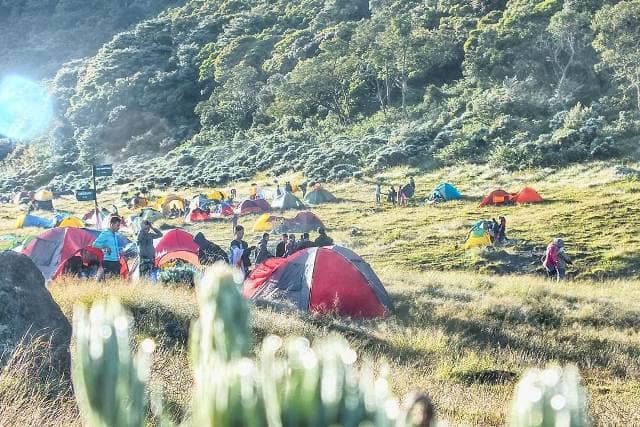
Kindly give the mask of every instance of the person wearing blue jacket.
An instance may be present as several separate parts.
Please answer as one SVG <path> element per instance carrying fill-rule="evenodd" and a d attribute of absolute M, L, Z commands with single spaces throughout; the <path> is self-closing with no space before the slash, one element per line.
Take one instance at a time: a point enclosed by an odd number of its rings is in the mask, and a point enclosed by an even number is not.
<path fill-rule="evenodd" d="M 93 247 L 100 249 L 104 252 L 103 266 L 105 277 L 111 276 L 120 277 L 120 254 L 122 253 L 123 249 L 120 244 L 121 237 L 118 233 L 122 221 L 120 217 L 115 216 L 110 219 L 110 224 L 109 229 L 103 231 L 93 243 Z"/>

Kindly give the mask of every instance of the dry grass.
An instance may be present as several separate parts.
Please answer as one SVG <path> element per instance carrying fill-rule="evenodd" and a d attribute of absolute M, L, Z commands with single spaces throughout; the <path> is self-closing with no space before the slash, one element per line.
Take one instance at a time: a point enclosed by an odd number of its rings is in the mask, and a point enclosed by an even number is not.
<path fill-rule="evenodd" d="M 394 314 L 383 320 L 355 323 L 340 319 L 285 315 L 266 309 L 253 309 L 253 328 L 257 343 L 267 334 L 303 335 L 313 339 L 335 330 L 347 337 L 363 356 L 388 372 L 397 393 L 403 394 L 417 387 L 430 392 L 443 419 L 454 425 L 502 425 L 516 380 L 528 368 L 553 362 L 578 364 L 590 393 L 590 410 L 598 425 L 640 425 L 640 344 L 639 215 L 640 193 L 636 182 L 618 179 L 606 164 L 573 167 L 554 173 L 540 171 L 512 174 L 467 165 L 417 176 L 419 200 L 442 179 L 455 183 L 468 199 L 438 206 L 417 205 L 404 209 L 374 206 L 370 183 L 352 182 L 331 187 L 343 202 L 313 209 L 324 220 L 336 241 L 353 248 L 373 265 L 397 304 Z M 111 282 L 105 285 L 67 280 L 54 284 L 50 290 L 68 316 L 74 305 L 116 294 L 130 310 L 136 322 L 136 340 L 149 336 L 161 343 L 154 367 L 154 387 L 162 390 L 176 418 L 182 416 L 189 400 L 190 381 L 186 348 L 189 325 L 196 312 L 194 294 L 188 289 Z M 461 246 L 469 225 L 477 219 L 507 215 L 509 236 L 515 241 L 503 249 L 464 252 Z M 537 274 L 539 251 L 556 235 L 564 236 L 570 253 L 578 258 L 572 273 L 578 279 L 559 284 L 544 280 Z M 480 197 L 497 186 L 513 192 L 525 185 L 534 185 L 549 202 L 538 205 L 482 209 L 477 207 Z M 204 231 L 207 236 L 226 245 L 230 238 L 229 222 L 212 222 L 184 227 Z M 0 227 L 8 233 L 36 233 L 36 230 L 14 230 L 11 223 L 16 207 L 0 208 Z M 409 170 L 400 168 L 379 176 L 383 182 L 402 183 Z M 71 200 L 60 205 L 78 213 L 88 209 Z M 250 231 L 255 216 L 242 219 Z M 41 413 L 34 409 L 31 421 L 42 420 Z M 240 194 L 246 186 L 238 184 Z M 250 232 L 249 241 L 258 235 Z"/>

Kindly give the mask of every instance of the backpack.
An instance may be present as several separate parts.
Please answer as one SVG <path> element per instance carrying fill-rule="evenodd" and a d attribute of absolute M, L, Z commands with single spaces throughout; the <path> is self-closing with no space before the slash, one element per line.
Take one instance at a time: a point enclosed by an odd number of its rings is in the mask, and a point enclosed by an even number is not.
<path fill-rule="evenodd" d="M 547 268 L 551 267 L 556 268 L 558 261 L 558 248 L 555 244 L 550 244 L 547 248 L 545 254 L 541 260 L 543 264 L 543 266 Z"/>

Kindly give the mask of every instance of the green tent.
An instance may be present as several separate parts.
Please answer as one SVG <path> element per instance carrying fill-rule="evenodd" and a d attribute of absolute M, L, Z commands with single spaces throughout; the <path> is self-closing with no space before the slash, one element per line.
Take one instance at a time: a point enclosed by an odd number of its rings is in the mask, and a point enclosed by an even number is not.
<path fill-rule="evenodd" d="M 298 199 L 293 193 L 289 192 L 284 192 L 284 193 L 276 197 L 271 204 L 272 209 L 278 210 L 297 209 L 305 209 L 306 207 L 303 202 Z"/>
<path fill-rule="evenodd" d="M 314 189 L 306 194 L 304 198 L 304 203 L 315 205 L 325 203 L 330 203 L 338 201 L 335 196 L 327 190 L 320 188 L 317 189 Z"/>

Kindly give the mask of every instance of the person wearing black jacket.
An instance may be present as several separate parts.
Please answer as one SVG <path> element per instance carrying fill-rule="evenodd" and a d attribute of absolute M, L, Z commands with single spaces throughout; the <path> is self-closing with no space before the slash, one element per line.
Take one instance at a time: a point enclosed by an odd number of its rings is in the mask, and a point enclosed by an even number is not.
<path fill-rule="evenodd" d="M 282 239 L 278 244 L 276 248 L 276 257 L 280 258 L 285 256 L 287 243 L 288 243 L 288 234 L 284 233 L 282 236 Z"/>
<path fill-rule="evenodd" d="M 218 245 L 206 239 L 203 233 L 199 232 L 194 236 L 193 240 L 198 246 L 198 258 L 201 265 L 211 265 L 220 261 L 228 263 L 228 257 L 226 252 Z"/>
<path fill-rule="evenodd" d="M 297 250 L 301 250 L 315 246 L 314 242 L 311 242 L 309 238 L 309 233 L 304 232 L 306 233 L 303 233 L 297 247 Z"/>
<path fill-rule="evenodd" d="M 141 224 L 141 228 L 136 237 L 139 253 L 139 257 L 140 261 L 139 266 L 139 272 L 141 277 L 148 277 L 152 272 L 155 262 L 155 249 L 153 245 L 153 240 L 161 238 L 162 234 L 158 229 L 152 226 L 151 222 L 147 220 L 143 220 Z"/>
<path fill-rule="evenodd" d="M 328 236 L 327 237 L 326 230 L 322 227 L 318 229 L 319 236 L 315 241 L 315 246 L 320 247 L 326 246 L 330 246 L 334 244 L 333 240 Z"/>

